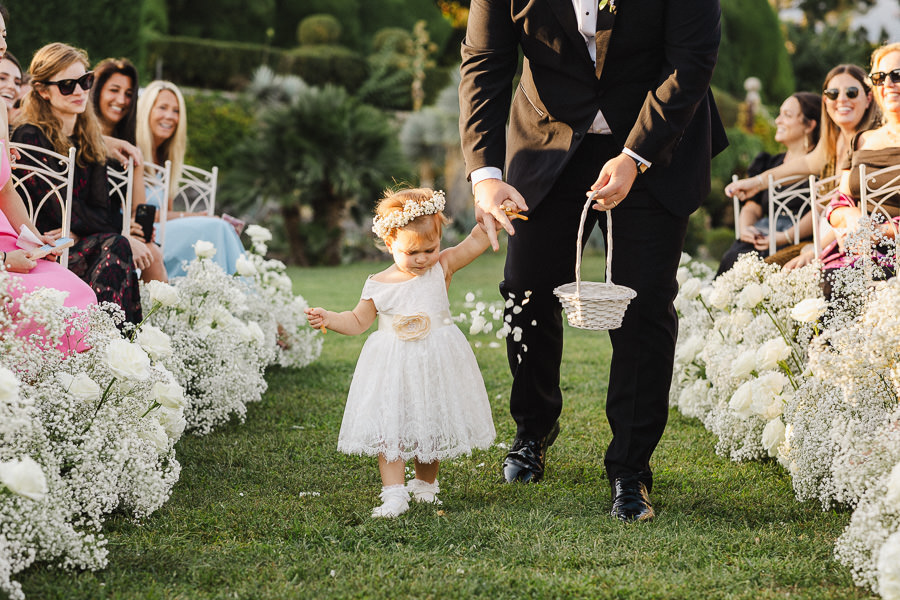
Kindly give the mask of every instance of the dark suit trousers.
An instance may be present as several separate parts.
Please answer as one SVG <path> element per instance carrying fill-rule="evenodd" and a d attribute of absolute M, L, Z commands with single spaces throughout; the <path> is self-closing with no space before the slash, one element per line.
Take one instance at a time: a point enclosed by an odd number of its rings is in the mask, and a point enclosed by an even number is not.
<path fill-rule="evenodd" d="M 613 349 L 607 398 L 607 414 L 613 436 L 605 457 L 605 469 L 610 480 L 624 474 L 639 473 L 649 489 L 653 485 L 649 460 L 663 433 L 667 420 L 669 395 L 677 330 L 677 317 L 672 303 L 677 291 L 676 274 L 686 232 L 687 218 L 673 215 L 648 193 L 639 174 L 629 195 L 613 212 L 613 282 L 633 288 L 638 296 L 630 303 L 621 328 L 609 332 Z M 510 406 L 519 436 L 538 438 L 546 434 L 561 413 L 560 369 L 563 345 L 563 313 L 552 289 L 574 280 L 577 230 L 587 191 L 594 182 L 603 164 L 622 150 L 611 137 L 588 134 L 546 198 L 529 215 L 529 221 L 514 221 L 516 235 L 510 236 L 501 292 L 505 298 L 514 293 L 514 304 L 520 306 L 528 291 L 532 292 L 519 314 L 508 308 L 512 326 L 524 330 L 520 343 L 507 337 L 508 360 L 513 377 Z M 605 239 L 606 219 L 604 214 L 589 209 L 585 237 L 599 221 Z"/>

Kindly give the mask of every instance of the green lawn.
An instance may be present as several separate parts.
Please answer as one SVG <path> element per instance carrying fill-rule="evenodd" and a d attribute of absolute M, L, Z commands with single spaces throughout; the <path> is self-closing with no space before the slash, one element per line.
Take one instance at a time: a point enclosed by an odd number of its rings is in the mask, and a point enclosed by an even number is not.
<path fill-rule="evenodd" d="M 335 447 L 346 392 L 364 336 L 348 338 L 329 332 L 321 358 L 305 371 L 271 370 L 264 402 L 251 407 L 245 424 L 232 424 L 202 438 L 187 436 L 179 442 L 178 457 L 184 468 L 170 500 L 160 511 L 139 525 L 118 517 L 107 526 L 111 565 L 102 572 L 71 573 L 39 566 L 19 576 L 29 598 L 605 598 L 869 598 L 853 585 L 848 572 L 832 561 L 832 545 L 849 519 L 849 512 L 823 512 L 816 504 L 795 502 L 786 473 L 774 463 L 735 464 L 714 454 L 714 439 L 701 425 L 672 411 L 667 432 L 655 456 L 654 523 L 625 526 L 609 518 L 610 498 L 601 460 L 609 435 L 603 408 L 609 346 L 607 334 L 569 330 L 563 375 L 566 396 L 561 435 L 550 451 L 546 480 L 539 485 L 501 486 L 499 468 L 505 451 L 495 448 L 444 464 L 440 473 L 443 507 L 416 506 L 395 521 L 370 519 L 380 484 L 374 459 L 337 454 Z M 297 290 L 312 304 L 338 309 L 354 307 L 366 274 L 379 270 L 378 264 L 291 271 Z M 509 380 L 503 349 L 488 347 L 488 337 L 476 352 L 493 406 L 499 441 L 508 443 L 515 429 L 505 407 Z M 465 293 L 472 290 L 488 301 L 496 298 L 502 258 L 487 255 L 457 275 L 450 293 L 454 311 L 459 313 Z M 584 279 L 596 279 L 602 260 L 591 256 Z"/>

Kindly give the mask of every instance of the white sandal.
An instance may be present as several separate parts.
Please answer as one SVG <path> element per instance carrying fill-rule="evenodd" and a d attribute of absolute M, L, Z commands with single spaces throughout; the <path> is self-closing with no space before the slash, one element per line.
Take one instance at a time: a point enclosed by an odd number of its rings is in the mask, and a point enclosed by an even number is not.
<path fill-rule="evenodd" d="M 436 497 L 440 490 L 437 479 L 432 484 L 418 478 L 408 481 L 407 490 L 412 494 L 414 501 L 422 503 L 430 503 L 438 505 L 443 503 Z"/>
<path fill-rule="evenodd" d="M 403 484 L 383 487 L 380 495 L 383 505 L 373 508 L 372 515 L 373 518 L 391 518 L 396 517 L 408 510 L 409 504 L 409 493 Z"/>

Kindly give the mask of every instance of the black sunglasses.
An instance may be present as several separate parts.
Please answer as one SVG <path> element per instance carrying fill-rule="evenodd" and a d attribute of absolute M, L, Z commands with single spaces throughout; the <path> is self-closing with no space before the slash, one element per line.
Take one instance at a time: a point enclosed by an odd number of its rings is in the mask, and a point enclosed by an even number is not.
<path fill-rule="evenodd" d="M 75 79 L 66 79 L 58 81 L 47 81 L 41 82 L 45 85 L 56 85 L 61 95 L 66 96 L 71 95 L 75 90 L 76 83 L 82 90 L 87 91 L 91 88 L 94 82 L 94 72 L 88 72 L 79 78 Z"/>
<path fill-rule="evenodd" d="M 900 68 L 887 72 L 872 72 L 869 76 L 874 86 L 882 86 L 888 78 L 892 83 L 896 84 L 900 83 Z"/>
<path fill-rule="evenodd" d="M 842 90 L 838 88 L 829 88 L 824 90 L 823 91 L 823 95 L 830 100 L 837 100 Z M 860 91 L 858 87 L 853 86 L 843 89 L 848 99 L 855 99 L 859 95 Z"/>

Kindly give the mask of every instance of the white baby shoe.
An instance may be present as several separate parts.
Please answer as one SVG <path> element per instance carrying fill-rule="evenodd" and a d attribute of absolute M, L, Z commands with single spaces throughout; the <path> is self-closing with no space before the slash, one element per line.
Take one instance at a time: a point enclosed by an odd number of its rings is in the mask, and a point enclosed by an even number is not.
<path fill-rule="evenodd" d="M 437 479 L 432 484 L 420 479 L 413 479 L 408 482 L 407 487 L 408 492 L 412 494 L 414 501 L 422 503 L 429 503 L 440 505 L 443 503 L 436 497 L 440 490 Z"/>
<path fill-rule="evenodd" d="M 409 504 L 409 493 L 403 484 L 384 486 L 380 495 L 383 505 L 373 508 L 372 515 L 373 518 L 391 518 L 396 517 L 408 510 Z"/>

